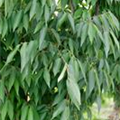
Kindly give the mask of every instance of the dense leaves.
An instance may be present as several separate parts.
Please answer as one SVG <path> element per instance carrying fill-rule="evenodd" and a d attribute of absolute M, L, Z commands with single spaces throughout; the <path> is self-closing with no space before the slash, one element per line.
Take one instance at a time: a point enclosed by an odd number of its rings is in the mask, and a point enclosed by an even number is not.
<path fill-rule="evenodd" d="M 33 0 L 0 0 L 0 120 L 51 120 L 49 119 L 58 120 L 85 120 L 85 111 L 88 115 L 88 119 L 91 119 L 90 105 L 97 101 L 98 109 L 100 108 L 102 92 L 114 91 L 114 82 L 120 83 L 119 81 L 120 77 L 120 45 L 119 38 L 120 28 L 119 24 L 120 14 L 120 2 L 117 0 L 108 0 L 104 1 L 94 0 L 86 0 L 86 2 L 81 0 Z M 119 7 L 112 7 L 115 5 Z"/>

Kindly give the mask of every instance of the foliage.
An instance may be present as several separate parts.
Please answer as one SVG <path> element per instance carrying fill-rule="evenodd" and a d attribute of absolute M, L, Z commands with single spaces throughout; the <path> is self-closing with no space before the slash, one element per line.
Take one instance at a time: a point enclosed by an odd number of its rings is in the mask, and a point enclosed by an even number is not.
<path fill-rule="evenodd" d="M 91 116 L 90 106 L 96 101 L 98 105 L 98 109 L 100 109 L 101 99 L 101 95 L 103 91 L 109 91 L 114 89 L 114 80 L 119 81 L 120 77 L 119 60 L 120 56 L 119 33 L 119 15 L 120 9 L 118 12 L 119 7 L 114 9 L 113 5 L 119 6 L 119 0 L 109 0 L 103 1 L 91 0 L 87 0 L 87 2 L 83 2 L 82 0 L 59 0 L 57 4 L 55 0 L 0 0 L 0 59 L 1 57 L 0 66 L 0 120 L 51 120 L 49 119 L 58 120 L 73 120 L 84 119 L 83 113 L 87 112 L 89 120 Z"/>

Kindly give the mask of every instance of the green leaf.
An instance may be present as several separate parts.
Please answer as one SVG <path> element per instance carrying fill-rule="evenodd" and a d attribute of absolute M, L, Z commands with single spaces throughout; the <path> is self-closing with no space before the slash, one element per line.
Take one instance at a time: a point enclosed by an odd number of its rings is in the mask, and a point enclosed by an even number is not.
<path fill-rule="evenodd" d="M 63 112 L 62 117 L 61 115 L 61 120 L 69 120 L 70 114 L 70 110 L 69 106 L 66 106 L 64 111 Z"/>
<path fill-rule="evenodd" d="M 50 15 L 49 10 L 50 12 L 48 5 L 46 3 L 45 8 L 45 15 L 44 13 L 45 19 L 46 24 L 47 23 L 49 19 Z"/>
<path fill-rule="evenodd" d="M 65 21 L 67 17 L 67 13 L 65 11 L 62 16 L 58 21 L 56 27 L 58 29 L 60 29 L 62 25 Z"/>
<path fill-rule="evenodd" d="M 34 120 L 34 116 L 32 107 L 30 105 L 28 112 L 28 119 L 26 120 Z"/>
<path fill-rule="evenodd" d="M 15 78 L 16 76 L 14 75 L 16 75 L 14 70 L 12 70 L 10 76 L 8 87 L 8 89 L 9 93 L 11 89 L 14 84 Z"/>
<path fill-rule="evenodd" d="M 68 1 L 69 0 L 61 0 L 61 7 L 63 8 L 67 5 Z"/>
<path fill-rule="evenodd" d="M 45 81 L 49 88 L 50 88 L 50 74 L 48 69 L 46 68 L 45 67 L 43 76 Z"/>
<path fill-rule="evenodd" d="M 30 20 L 33 18 L 36 13 L 37 4 L 37 0 L 33 0 L 32 3 L 30 11 Z"/>
<path fill-rule="evenodd" d="M 41 31 L 40 32 L 39 45 L 39 50 L 42 50 L 44 39 L 45 41 L 45 37 L 47 32 L 47 27 L 43 27 Z"/>
<path fill-rule="evenodd" d="M 3 5 L 4 1 L 5 0 L 0 0 L 0 7 Z"/>
<path fill-rule="evenodd" d="M 95 71 L 91 70 L 89 72 L 89 79 L 88 86 L 89 90 L 88 97 L 90 95 L 95 86 L 95 79 L 94 72 Z"/>
<path fill-rule="evenodd" d="M 1 120 L 5 120 L 6 114 L 7 116 L 8 108 L 8 102 L 7 99 L 3 105 L 1 112 Z"/>
<path fill-rule="evenodd" d="M 92 44 L 94 39 L 96 35 L 96 29 L 94 27 L 92 22 L 90 22 L 89 25 L 88 30 L 88 34 L 91 44 Z"/>
<path fill-rule="evenodd" d="M 15 91 L 17 95 L 18 97 L 19 95 L 19 82 L 16 80 L 15 79 L 14 85 Z"/>
<path fill-rule="evenodd" d="M 60 82 L 63 78 L 67 69 L 67 62 L 64 66 L 62 71 L 58 78 L 58 82 Z"/>
<path fill-rule="evenodd" d="M 4 18 L 3 25 L 2 37 L 3 39 L 6 34 L 7 34 L 8 30 L 8 22 L 6 18 Z"/>
<path fill-rule="evenodd" d="M 78 60 L 79 65 L 84 78 L 84 79 L 87 84 L 87 81 L 85 73 L 84 67 L 81 61 Z"/>
<path fill-rule="evenodd" d="M 57 58 L 54 63 L 53 70 L 54 76 L 58 75 L 56 74 L 60 72 L 60 69 L 62 64 L 62 60 L 59 58 Z"/>
<path fill-rule="evenodd" d="M 101 92 L 100 85 L 100 84 L 97 71 L 94 69 L 95 78 L 98 89 L 98 90 L 99 96 Z"/>
<path fill-rule="evenodd" d="M 87 37 L 88 26 L 87 23 L 85 23 L 82 29 L 81 38 L 81 47 L 85 41 L 85 40 Z"/>
<path fill-rule="evenodd" d="M 11 101 L 8 101 L 8 115 L 10 119 L 11 120 L 13 120 L 14 112 L 13 103 L 12 105 Z"/>
<path fill-rule="evenodd" d="M 119 43 L 116 37 L 112 31 L 110 31 L 111 34 L 116 45 L 119 50 L 120 45 L 119 47 Z"/>
<path fill-rule="evenodd" d="M 26 120 L 28 112 L 28 106 L 25 105 L 22 109 L 21 112 L 21 120 Z"/>
<path fill-rule="evenodd" d="M 61 43 L 59 34 L 57 33 L 55 29 L 51 29 L 52 32 L 58 43 L 60 46 Z"/>
<path fill-rule="evenodd" d="M 25 42 L 22 46 L 20 51 L 21 59 L 21 70 L 22 72 L 25 66 L 28 61 L 28 58 L 26 58 L 26 53 L 27 43 Z"/>
<path fill-rule="evenodd" d="M 23 13 L 23 11 L 21 10 L 19 11 L 18 11 L 14 19 L 13 27 L 13 31 L 15 31 L 15 30 L 19 25 L 20 24 Z"/>
<path fill-rule="evenodd" d="M 58 105 L 56 110 L 54 112 L 52 118 L 53 119 L 63 112 L 66 106 L 66 101 L 64 99 L 63 101 L 58 104 L 60 105 Z"/>
<path fill-rule="evenodd" d="M 23 26 L 27 32 L 29 24 L 29 19 L 27 13 L 25 16 L 24 14 L 23 21 Z"/>
<path fill-rule="evenodd" d="M 34 33 L 38 32 L 42 27 L 44 23 L 45 22 L 42 21 L 38 22 L 38 23 L 35 28 Z"/>
<path fill-rule="evenodd" d="M 75 33 L 75 29 L 74 20 L 71 14 L 69 12 L 68 14 L 68 18 L 73 31 L 73 33 Z"/>
<path fill-rule="evenodd" d="M 2 80 L 0 80 L 0 98 L 3 102 L 4 100 L 5 93 L 4 88 L 4 81 Z"/>
<path fill-rule="evenodd" d="M 120 27 L 119 29 L 120 25 L 119 27 L 119 21 L 118 20 L 115 16 L 114 14 L 113 16 L 113 13 L 109 11 L 109 13 L 113 21 L 113 22 L 116 26 L 119 31 Z"/>
<path fill-rule="evenodd" d="M 105 38 L 103 42 L 104 42 L 105 48 L 106 58 L 108 55 L 108 53 L 110 49 L 109 37 L 109 33 L 108 32 L 104 32 L 104 38 Z"/>
<path fill-rule="evenodd" d="M 80 96 L 80 92 L 78 84 L 76 83 L 77 82 L 70 78 L 66 81 L 67 89 L 68 93 L 73 103 L 74 103 L 78 110 L 80 110 L 81 100 Z"/>
<path fill-rule="evenodd" d="M 8 65 L 13 59 L 15 55 L 19 49 L 20 45 L 17 45 L 15 49 L 12 51 L 10 53 L 7 58 L 7 60 L 5 64 L 6 65 Z"/>

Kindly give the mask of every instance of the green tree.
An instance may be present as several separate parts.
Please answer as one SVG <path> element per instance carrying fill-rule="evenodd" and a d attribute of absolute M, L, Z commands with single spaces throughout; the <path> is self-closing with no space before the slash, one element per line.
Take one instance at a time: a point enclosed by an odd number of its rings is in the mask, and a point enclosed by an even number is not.
<path fill-rule="evenodd" d="M 119 84 L 120 76 L 120 67 L 119 63 L 120 53 L 119 36 L 120 28 L 119 30 L 120 4 L 119 0 L 87 0 L 86 2 L 81 0 L 5 0 L 0 0 L 0 59 L 1 57 L 0 66 L 0 120 L 84 120 L 84 112 L 88 114 L 88 119 L 91 119 L 91 113 L 90 106 L 96 101 L 98 105 L 98 109 L 100 109 L 101 99 L 102 92 L 107 92 L 114 91 L 115 83 Z"/>

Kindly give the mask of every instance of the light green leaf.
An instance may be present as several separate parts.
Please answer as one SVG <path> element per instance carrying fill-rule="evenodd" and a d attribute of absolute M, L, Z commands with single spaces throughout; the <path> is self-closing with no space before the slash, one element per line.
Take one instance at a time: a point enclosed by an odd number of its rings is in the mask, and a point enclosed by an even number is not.
<path fill-rule="evenodd" d="M 58 78 L 58 82 L 60 82 L 63 78 L 67 69 L 67 62 L 64 66 L 62 71 L 59 77 Z"/>
<path fill-rule="evenodd" d="M 26 120 L 34 120 L 34 116 L 32 107 L 30 105 L 30 107 L 28 111 L 28 119 Z"/>
<path fill-rule="evenodd" d="M 13 58 L 17 52 L 20 46 L 21 45 L 17 45 L 15 49 L 12 51 L 10 53 L 7 58 L 7 60 L 5 64 L 6 65 L 8 65 L 13 59 Z"/>
<path fill-rule="evenodd" d="M 21 9 L 20 11 L 18 11 L 14 19 L 13 27 L 13 31 L 15 31 L 15 30 L 19 25 L 20 24 L 23 12 Z"/>
<path fill-rule="evenodd" d="M 5 120 L 6 114 L 7 116 L 8 108 L 8 102 L 7 99 L 3 105 L 1 112 L 1 120 Z"/>
<path fill-rule="evenodd" d="M 120 45 L 119 47 L 119 43 L 115 35 L 111 30 L 110 32 L 116 45 L 119 50 Z"/>
<path fill-rule="evenodd" d="M 61 5 L 63 9 L 67 4 L 68 0 L 61 0 Z"/>
<path fill-rule="evenodd" d="M 50 88 L 50 74 L 47 68 L 46 69 L 45 67 L 43 76 L 45 81 L 49 88 Z"/>
<path fill-rule="evenodd" d="M 56 74 L 60 72 L 61 64 L 62 64 L 62 60 L 59 58 L 57 58 L 54 63 L 53 70 L 54 76 L 58 75 Z"/>
<path fill-rule="evenodd" d="M 25 16 L 24 14 L 23 21 L 23 26 L 27 32 L 28 29 L 29 21 L 29 19 L 27 13 Z"/>
<path fill-rule="evenodd" d="M 24 106 L 21 111 L 21 120 L 26 120 L 28 112 L 28 106 Z"/>
<path fill-rule="evenodd" d="M 67 89 L 68 93 L 73 103 L 74 103 L 78 110 L 80 110 L 80 106 L 81 102 L 80 92 L 78 84 L 76 83 L 77 82 L 70 78 L 66 81 Z"/>
<path fill-rule="evenodd" d="M 100 84 L 97 71 L 94 69 L 95 78 L 98 89 L 98 90 L 99 96 L 101 92 L 100 88 Z"/>
<path fill-rule="evenodd" d="M 60 46 L 60 42 L 61 43 L 59 34 L 57 33 L 55 29 L 51 29 L 52 32 L 58 43 Z"/>
<path fill-rule="evenodd" d="M 96 29 L 94 27 L 92 22 L 90 22 L 89 25 L 88 30 L 88 34 L 91 44 L 92 44 L 94 39 L 96 35 Z"/>
<path fill-rule="evenodd" d="M 66 106 L 66 101 L 65 100 L 61 102 L 60 103 L 57 107 L 57 108 L 54 112 L 52 118 L 53 119 L 63 112 Z"/>
<path fill-rule="evenodd" d="M 68 18 L 73 31 L 74 34 L 75 32 L 75 28 L 73 16 L 69 13 L 68 14 Z"/>
<path fill-rule="evenodd" d="M 2 37 L 3 39 L 6 34 L 7 34 L 8 30 L 8 22 L 6 18 L 4 18 L 3 25 Z"/>
<path fill-rule="evenodd" d="M 42 21 L 38 22 L 38 23 L 35 28 L 34 33 L 38 32 L 42 27 L 44 22 Z"/>
<path fill-rule="evenodd" d="M 50 16 L 50 12 L 48 11 L 50 11 L 48 5 L 46 3 L 45 8 L 45 14 L 44 15 L 46 24 L 48 21 Z"/>
<path fill-rule="evenodd" d="M 64 111 L 61 117 L 61 120 L 69 120 L 70 114 L 70 110 L 69 106 L 66 106 Z"/>
<path fill-rule="evenodd" d="M 8 102 L 8 115 L 10 119 L 11 120 L 13 120 L 14 112 L 13 104 L 12 104 L 10 100 Z"/>
<path fill-rule="evenodd" d="M 106 58 L 108 55 L 108 53 L 110 49 L 109 37 L 109 33 L 108 32 L 104 32 L 104 38 L 105 38 L 103 42 L 104 42 L 105 48 Z"/>
<path fill-rule="evenodd" d="M 4 81 L 2 80 L 0 80 L 0 98 L 3 102 L 4 100 L 5 93 L 4 88 Z"/>
<path fill-rule="evenodd" d="M 0 0 L 0 7 L 3 5 L 4 1 L 5 0 Z"/>
<path fill-rule="evenodd" d="M 95 79 L 94 72 L 95 71 L 91 70 L 89 72 L 89 79 L 88 77 L 89 81 L 88 86 L 89 87 L 89 91 L 88 96 L 90 95 L 95 86 Z"/>
<path fill-rule="evenodd" d="M 85 23 L 82 29 L 81 38 L 81 47 L 85 41 L 85 40 L 87 37 L 88 26 L 87 23 Z"/>
<path fill-rule="evenodd" d="M 39 44 L 39 50 L 42 50 L 44 40 L 46 35 L 47 29 L 47 27 L 43 27 L 40 33 Z"/>
<path fill-rule="evenodd" d="M 67 13 L 65 11 L 62 16 L 58 21 L 56 27 L 58 30 L 60 28 L 65 21 L 67 17 Z"/>
<path fill-rule="evenodd" d="M 85 73 L 84 67 L 81 61 L 78 60 L 79 65 L 84 78 L 84 79 L 87 84 L 87 81 Z"/>
<path fill-rule="evenodd" d="M 37 0 L 33 0 L 32 3 L 30 11 L 30 20 L 33 18 L 36 13 L 37 4 Z"/>

